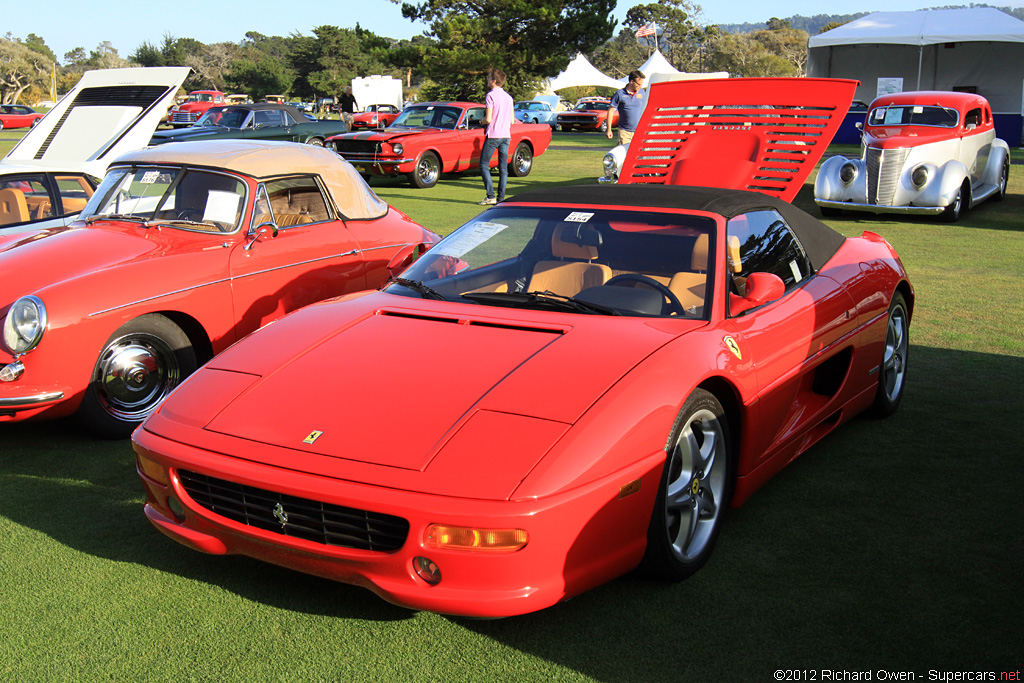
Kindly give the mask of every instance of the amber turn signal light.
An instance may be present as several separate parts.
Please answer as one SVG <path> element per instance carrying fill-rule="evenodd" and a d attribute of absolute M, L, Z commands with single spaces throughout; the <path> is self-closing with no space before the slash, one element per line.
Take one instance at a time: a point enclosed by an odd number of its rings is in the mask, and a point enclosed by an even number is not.
<path fill-rule="evenodd" d="M 487 552 L 513 552 L 519 550 L 528 543 L 528 533 L 521 529 L 481 529 L 440 524 L 430 524 L 425 531 L 425 545 L 441 549 Z"/>

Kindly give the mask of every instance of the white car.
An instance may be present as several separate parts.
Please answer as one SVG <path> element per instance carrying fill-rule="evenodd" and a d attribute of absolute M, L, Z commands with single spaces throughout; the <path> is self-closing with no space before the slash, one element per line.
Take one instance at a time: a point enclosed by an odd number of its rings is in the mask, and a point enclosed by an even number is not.
<path fill-rule="evenodd" d="M 85 205 L 109 164 L 124 153 L 146 146 L 190 69 L 186 67 L 158 67 L 87 71 L 76 86 L 38 121 L 0 162 L 0 239 L 7 235 L 66 225 L 74 219 Z"/>
<path fill-rule="evenodd" d="M 897 93 L 878 97 L 870 106 L 863 132 L 861 159 L 834 156 L 822 164 L 815 182 L 815 200 L 824 216 L 833 216 L 844 210 L 875 213 L 895 213 L 939 216 L 943 221 L 956 221 L 964 210 L 975 206 L 986 199 L 1000 200 L 1006 193 L 1010 163 L 1008 143 L 996 137 L 992 113 L 988 101 L 976 94 L 934 91 Z"/>

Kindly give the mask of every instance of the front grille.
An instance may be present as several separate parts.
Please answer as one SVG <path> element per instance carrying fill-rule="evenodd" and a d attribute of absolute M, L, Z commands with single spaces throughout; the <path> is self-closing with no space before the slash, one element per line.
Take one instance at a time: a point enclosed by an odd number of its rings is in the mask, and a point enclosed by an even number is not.
<path fill-rule="evenodd" d="M 196 114 L 188 112 L 173 112 L 171 116 L 171 123 L 194 123 L 198 118 Z"/>
<path fill-rule="evenodd" d="M 240 523 L 283 535 L 327 545 L 392 553 L 402 547 L 409 532 L 409 522 L 400 517 L 329 504 L 261 489 L 182 470 L 178 474 L 182 485 L 195 502 L 210 512 Z"/>
<path fill-rule="evenodd" d="M 367 155 L 379 155 L 381 151 L 379 142 L 369 140 L 347 139 L 339 139 L 334 141 L 336 151 L 343 154 L 348 153 Z"/>
<path fill-rule="evenodd" d="M 873 148 L 868 148 L 865 155 L 867 174 L 867 181 L 868 203 L 883 206 L 891 206 L 909 148 L 891 149 L 882 150 Z"/>

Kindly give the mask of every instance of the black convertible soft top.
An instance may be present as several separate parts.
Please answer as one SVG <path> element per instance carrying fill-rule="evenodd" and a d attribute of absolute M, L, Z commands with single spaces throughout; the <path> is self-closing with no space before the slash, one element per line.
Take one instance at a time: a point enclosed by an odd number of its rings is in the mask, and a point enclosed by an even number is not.
<path fill-rule="evenodd" d="M 772 209 L 782 215 L 799 239 L 816 271 L 830 259 L 842 245 L 846 238 L 806 212 L 781 199 L 758 192 L 730 189 L 689 186 L 629 184 L 596 184 L 592 185 L 564 186 L 534 190 L 518 194 L 508 200 L 507 204 L 524 203 L 634 207 L 669 208 L 704 211 L 721 215 L 727 219 L 755 210 Z"/>

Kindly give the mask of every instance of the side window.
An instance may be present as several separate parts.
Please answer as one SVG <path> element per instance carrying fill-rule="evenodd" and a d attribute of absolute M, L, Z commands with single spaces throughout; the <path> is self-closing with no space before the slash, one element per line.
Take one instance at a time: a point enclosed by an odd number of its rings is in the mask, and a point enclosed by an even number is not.
<path fill-rule="evenodd" d="M 981 124 L 982 120 L 981 109 L 977 108 L 968 111 L 964 118 L 965 129 L 971 129 L 976 127 Z"/>
<path fill-rule="evenodd" d="M 0 182 L 0 226 L 12 225 L 54 217 L 58 215 L 59 209 L 54 209 L 44 176 L 29 175 L 16 178 L 7 178 Z"/>
<path fill-rule="evenodd" d="M 484 123 L 486 111 L 484 108 L 474 108 L 469 110 L 468 111 L 468 127 L 472 129 L 485 127 L 485 123 Z"/>
<path fill-rule="evenodd" d="M 279 113 L 282 119 L 281 123 L 279 125 L 289 126 L 298 124 L 298 122 L 292 115 L 291 113 L 283 110 L 282 109 Z"/>
<path fill-rule="evenodd" d="M 297 225 L 320 222 L 330 220 L 331 216 L 319 186 L 313 177 L 306 176 L 281 179 L 266 182 L 264 186 L 273 214 L 274 222 L 281 228 Z"/>
<path fill-rule="evenodd" d="M 94 192 L 94 186 L 84 175 L 58 175 L 53 176 L 61 199 L 62 209 L 61 216 L 76 214 L 82 211 Z"/>
<path fill-rule="evenodd" d="M 768 272 L 779 276 L 785 284 L 788 291 L 813 274 L 810 263 L 800 243 L 780 214 L 773 210 L 752 212 L 730 219 L 727 228 L 727 253 L 729 270 L 738 291 L 742 294 L 746 279 L 752 272 Z"/>

